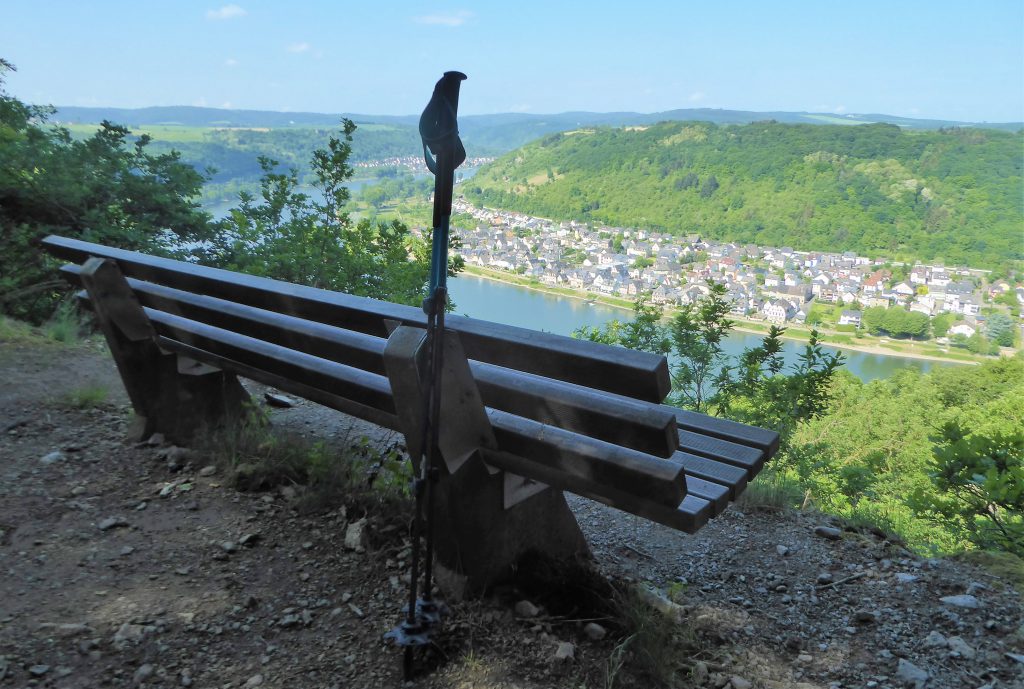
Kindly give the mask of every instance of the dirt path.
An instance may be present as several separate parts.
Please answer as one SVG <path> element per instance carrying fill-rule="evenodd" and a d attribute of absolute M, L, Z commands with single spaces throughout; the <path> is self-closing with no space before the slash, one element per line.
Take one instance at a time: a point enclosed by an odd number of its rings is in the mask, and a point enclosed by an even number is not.
<path fill-rule="evenodd" d="M 0 346 L 0 687 L 391 687 L 401 685 L 399 654 L 380 637 L 398 621 L 408 554 L 402 516 L 370 511 L 365 539 L 356 550 L 345 547 L 346 526 L 363 517 L 367 505 L 335 504 L 312 514 L 303 513 L 295 490 L 240 493 L 200 454 L 125 442 L 126 401 L 109 357 L 96 345 L 69 347 L 33 342 Z M 990 574 L 955 562 L 922 560 L 875 536 L 842 532 L 836 541 L 814 535 L 822 516 L 731 512 L 691 538 L 585 501 L 572 500 L 600 565 L 611 574 L 671 589 L 681 607 L 667 606 L 693 651 L 677 669 L 677 686 L 854 687 L 898 687 L 908 664 L 931 675 L 926 687 L 1021 687 L 1024 665 L 1009 654 L 1024 654 L 1020 596 Z M 443 687 L 599 687 L 616 678 L 618 687 L 652 686 L 635 661 L 642 649 L 612 620 L 601 620 L 609 636 L 591 641 L 578 615 L 554 615 L 558 602 L 537 591 L 502 590 L 487 600 L 453 603 L 454 615 L 434 656 L 439 667 L 416 686 Z M 342 416 L 305 403 L 276 414 L 275 426 L 344 442 L 371 433 L 372 428 L 351 428 Z M 540 607 L 539 617 L 517 619 L 512 605 L 527 596 Z M 555 660 L 560 642 L 573 644 L 573 659 Z M 964 607 L 939 601 L 945 596 L 971 596 L 957 599 Z M 628 661 L 616 675 L 616 660 Z"/>

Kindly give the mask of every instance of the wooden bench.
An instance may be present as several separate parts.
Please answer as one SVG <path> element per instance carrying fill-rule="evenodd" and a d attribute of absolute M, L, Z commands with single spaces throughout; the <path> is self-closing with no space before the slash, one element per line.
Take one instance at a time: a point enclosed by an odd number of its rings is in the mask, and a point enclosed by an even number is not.
<path fill-rule="evenodd" d="M 662 405 L 671 385 L 665 357 L 450 314 L 446 319 L 440 448 L 448 472 L 439 482 L 438 558 L 482 586 L 503 574 L 521 553 L 532 548 L 560 555 L 587 549 L 561 491 L 566 490 L 691 534 L 733 502 L 778 448 L 777 433 Z M 198 426 L 236 411 L 246 396 L 235 375 L 251 379 L 405 434 L 410 449 L 416 445 L 422 409 L 421 367 L 426 318 L 419 309 L 50 236 L 42 242 L 48 252 L 71 263 L 60 268 L 64 277 L 85 289 L 79 296 L 96 314 L 136 411 L 140 436 L 158 431 L 185 442 Z"/>

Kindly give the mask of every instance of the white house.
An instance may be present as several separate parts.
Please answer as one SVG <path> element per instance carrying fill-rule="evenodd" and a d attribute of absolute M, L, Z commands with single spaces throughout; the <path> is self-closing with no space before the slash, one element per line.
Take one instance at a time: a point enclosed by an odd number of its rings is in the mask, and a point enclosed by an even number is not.
<path fill-rule="evenodd" d="M 910 296 L 915 294 L 915 289 L 910 285 L 905 282 L 901 282 L 894 287 L 892 291 L 902 296 Z"/>
<path fill-rule="evenodd" d="M 774 323 L 782 323 L 792 319 L 795 315 L 797 310 L 793 304 L 787 300 L 783 299 L 773 299 L 765 303 L 762 310 L 767 320 Z"/>
<path fill-rule="evenodd" d="M 857 310 L 842 310 L 838 325 L 852 325 L 860 327 L 861 323 L 862 312 Z"/>
<path fill-rule="evenodd" d="M 977 332 L 973 326 L 965 322 L 961 321 L 951 326 L 948 332 L 951 335 L 962 335 L 969 338 Z"/>

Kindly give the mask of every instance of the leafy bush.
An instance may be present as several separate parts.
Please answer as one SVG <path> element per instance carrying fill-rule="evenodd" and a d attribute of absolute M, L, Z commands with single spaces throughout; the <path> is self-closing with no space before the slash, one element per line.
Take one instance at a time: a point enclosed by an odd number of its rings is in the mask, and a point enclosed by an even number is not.
<path fill-rule="evenodd" d="M 204 177 L 179 159 L 178 153 L 150 154 L 147 135 L 130 144 L 127 128 L 105 121 L 96 133 L 83 140 L 73 140 L 67 128 L 45 125 L 52 108 L 27 105 L 3 91 L 3 77 L 15 67 L 0 59 L 0 161 L 0 228 L 0 256 L 0 311 L 37 323 L 51 313 L 68 288 L 56 275 L 57 262 L 40 249 L 39 241 L 50 232 L 127 249 L 142 250 L 168 255 L 187 253 L 187 248 L 210 239 L 212 232 L 207 215 L 198 208 L 198 199 Z"/>
<path fill-rule="evenodd" d="M 993 548 L 1024 556 L 1024 431 L 1020 427 L 1001 429 L 991 433 L 975 432 L 955 421 L 945 424 L 936 439 L 930 475 L 935 487 L 934 491 L 921 490 L 915 497 L 919 509 L 927 516 L 940 522 L 953 532 L 964 534 L 970 541 L 982 547 Z"/>

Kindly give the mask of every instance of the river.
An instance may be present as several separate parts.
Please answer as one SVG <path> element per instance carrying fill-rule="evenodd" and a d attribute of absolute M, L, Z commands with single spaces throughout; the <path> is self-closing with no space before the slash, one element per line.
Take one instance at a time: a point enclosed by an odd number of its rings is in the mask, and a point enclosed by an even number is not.
<path fill-rule="evenodd" d="M 238 197 L 231 197 L 206 204 L 203 209 L 210 213 L 216 221 L 228 216 L 231 210 L 238 206 Z M 346 184 L 352 197 L 356 197 L 363 188 L 369 185 L 377 184 L 382 179 L 374 177 L 364 178 L 351 178 Z M 457 170 L 457 184 L 471 178 L 477 172 L 478 167 L 465 167 Z M 315 200 L 322 200 L 322 195 L 314 187 L 302 185 L 295 190 L 309 195 Z M 417 180 L 430 176 L 428 172 L 415 172 L 412 177 Z"/>
<path fill-rule="evenodd" d="M 591 304 L 579 299 L 559 296 L 475 276 L 464 275 L 449 280 L 449 290 L 456 307 L 454 312 L 477 318 L 569 336 L 574 330 L 583 326 L 600 326 L 613 319 L 626 320 L 631 319 L 631 311 L 602 304 Z M 936 366 L 956 365 L 942 362 L 824 347 L 833 351 L 842 351 L 844 358 L 844 368 L 866 382 L 891 376 L 902 369 L 911 368 L 925 373 Z M 725 343 L 725 352 L 734 356 L 760 343 L 761 336 L 752 333 L 734 332 Z M 784 340 L 783 355 L 787 364 L 795 363 L 804 344 L 793 340 Z"/>

